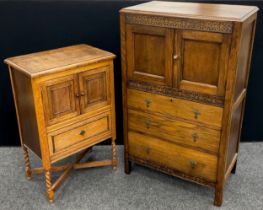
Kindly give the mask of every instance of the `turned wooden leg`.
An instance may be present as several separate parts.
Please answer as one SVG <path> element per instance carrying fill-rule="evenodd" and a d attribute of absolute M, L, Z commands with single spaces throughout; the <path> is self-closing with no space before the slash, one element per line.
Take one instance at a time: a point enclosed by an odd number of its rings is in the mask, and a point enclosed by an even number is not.
<path fill-rule="evenodd" d="M 117 169 L 117 165 L 116 150 L 116 144 L 114 139 L 112 139 L 112 166 L 115 171 Z"/>
<path fill-rule="evenodd" d="M 50 203 L 53 203 L 54 199 L 54 191 L 52 189 L 52 183 L 50 170 L 46 171 L 45 172 L 46 187 L 47 189 L 47 196 Z"/>
<path fill-rule="evenodd" d="M 236 169 L 237 161 L 236 161 L 231 171 L 232 174 L 235 174 L 236 173 Z"/>
<path fill-rule="evenodd" d="M 30 163 L 28 149 L 24 146 L 22 146 L 23 150 L 24 159 L 25 163 L 25 174 L 28 180 L 30 180 L 32 177 L 32 175 Z"/>
<path fill-rule="evenodd" d="M 217 184 L 215 188 L 215 192 L 214 205 L 220 207 L 222 205 L 223 197 L 223 185 L 221 184 Z"/>

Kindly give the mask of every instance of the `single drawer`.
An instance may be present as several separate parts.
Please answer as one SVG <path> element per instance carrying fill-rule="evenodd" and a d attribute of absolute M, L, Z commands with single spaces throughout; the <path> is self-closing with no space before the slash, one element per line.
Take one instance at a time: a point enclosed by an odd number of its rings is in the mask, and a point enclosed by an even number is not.
<path fill-rule="evenodd" d="M 74 126 L 69 126 L 53 132 L 49 133 L 48 137 L 49 143 L 49 148 L 52 160 L 61 159 L 73 153 L 76 153 L 76 151 L 84 149 L 88 145 L 92 144 L 95 142 L 105 140 L 104 136 L 110 135 L 111 131 L 111 124 L 110 113 L 104 113 L 104 114 L 94 117 L 73 125 Z"/>
<path fill-rule="evenodd" d="M 127 93 L 128 95 L 128 107 L 138 109 L 143 111 L 152 112 L 158 114 L 162 114 L 168 117 L 176 117 L 183 118 L 189 120 L 193 122 L 205 124 L 209 127 L 216 129 L 220 129 L 221 127 L 223 109 L 219 107 L 208 105 L 198 103 L 181 99 L 174 98 L 155 94 L 145 92 L 131 89 L 128 89 Z"/>
<path fill-rule="evenodd" d="M 212 182 L 216 182 L 217 164 L 217 156 L 182 147 L 172 143 L 152 137 L 134 132 L 128 132 L 128 141 L 129 155 L 142 159 L 146 161 L 153 162 L 163 167 L 174 169 L 191 176 L 202 178 L 208 181 Z"/>
<path fill-rule="evenodd" d="M 171 120 L 167 118 L 154 115 L 129 109 L 128 110 L 128 126 L 129 130 L 132 130 L 141 132 L 158 137 L 159 138 L 165 139 L 169 141 L 203 150 L 212 152 L 216 154 L 218 153 L 220 138 L 220 132 L 216 130 L 210 129 L 194 124 L 189 123 L 184 121 L 176 120 Z"/>

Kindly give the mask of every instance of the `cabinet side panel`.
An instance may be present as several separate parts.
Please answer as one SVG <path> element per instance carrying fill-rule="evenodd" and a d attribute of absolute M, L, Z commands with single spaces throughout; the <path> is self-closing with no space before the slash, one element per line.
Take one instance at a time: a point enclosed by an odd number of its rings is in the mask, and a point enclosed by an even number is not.
<path fill-rule="evenodd" d="M 41 157 L 41 152 L 39 142 L 38 130 L 37 125 L 36 119 L 35 108 L 33 97 L 31 82 L 31 79 L 21 72 L 14 69 L 12 69 L 12 76 L 14 83 L 14 87 L 16 94 L 15 96 L 18 110 L 21 130 L 21 134 L 24 144 L 40 157 Z"/>
<path fill-rule="evenodd" d="M 238 151 L 242 126 L 245 103 L 246 91 L 248 80 L 250 69 L 250 65 L 252 53 L 254 37 L 255 32 L 256 20 L 256 16 L 252 16 L 248 21 L 243 24 L 242 29 L 241 36 L 240 47 L 237 64 L 237 69 L 235 82 L 234 97 L 232 111 L 232 116 L 230 125 L 231 129 L 228 144 L 227 158 L 226 165 L 226 171 L 230 171 L 228 170 L 235 155 Z"/>
<path fill-rule="evenodd" d="M 228 144 L 228 148 L 226 166 L 226 170 L 229 167 L 237 151 L 236 149 L 239 141 L 239 136 L 240 128 L 242 120 L 242 113 L 243 103 L 242 103 L 233 111 L 232 115 L 231 122 L 230 134 Z"/>
<path fill-rule="evenodd" d="M 236 78 L 236 82 L 234 94 L 234 102 L 242 92 L 245 87 L 246 89 L 247 77 L 249 76 L 250 58 L 253 45 L 253 30 L 255 22 L 254 20 L 253 22 L 247 23 L 244 24 L 242 30 L 241 43 L 238 61 L 237 71 Z"/>

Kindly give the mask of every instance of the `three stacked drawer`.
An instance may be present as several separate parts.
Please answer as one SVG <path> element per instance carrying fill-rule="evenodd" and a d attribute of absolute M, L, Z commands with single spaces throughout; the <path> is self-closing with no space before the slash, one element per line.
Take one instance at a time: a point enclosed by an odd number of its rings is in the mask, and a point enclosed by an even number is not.
<path fill-rule="evenodd" d="M 222 108 L 198 103 L 181 99 L 154 94 L 132 89 L 128 89 L 127 93 L 128 103 L 128 135 L 129 153 L 131 158 L 140 158 L 144 160 L 176 170 L 180 171 L 194 177 L 199 177 L 211 182 L 215 182 L 217 169 L 218 153 L 220 138 L 220 133 L 222 117 Z"/>

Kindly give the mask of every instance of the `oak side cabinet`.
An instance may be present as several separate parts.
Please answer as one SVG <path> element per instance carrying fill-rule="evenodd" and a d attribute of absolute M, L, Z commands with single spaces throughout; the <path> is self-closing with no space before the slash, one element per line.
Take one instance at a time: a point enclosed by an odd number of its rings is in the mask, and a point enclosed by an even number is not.
<path fill-rule="evenodd" d="M 37 174 L 44 173 L 46 182 L 47 193 L 49 201 L 53 203 L 54 197 L 54 193 L 73 169 L 78 169 L 110 165 L 116 168 L 117 164 L 115 138 L 116 140 L 114 89 L 113 54 L 84 44 L 72 46 L 20 56 L 9 58 L 4 61 L 8 64 L 11 80 L 13 93 L 17 115 L 21 144 L 24 153 L 26 176 L 30 179 L 32 174 Z M 86 153 L 90 151 L 92 146 L 109 138 L 112 138 L 112 159 L 82 163 L 80 161 Z M 28 149 L 32 150 L 42 161 L 43 167 L 39 168 L 31 168 L 29 160 Z M 55 166 L 54 163 L 76 153 L 76 161 L 66 165 Z M 52 185 L 51 176 L 51 172 L 58 172 L 62 171 L 61 175 Z"/>
<path fill-rule="evenodd" d="M 122 68 L 124 132 L 125 152 L 125 172 L 130 173 L 131 161 L 190 181 L 215 188 L 215 197 L 214 204 L 218 206 L 222 205 L 222 199 L 224 184 L 231 173 L 235 173 L 242 122 L 244 111 L 253 42 L 258 8 L 253 6 L 229 5 L 154 1 L 122 9 L 120 13 Z"/>

